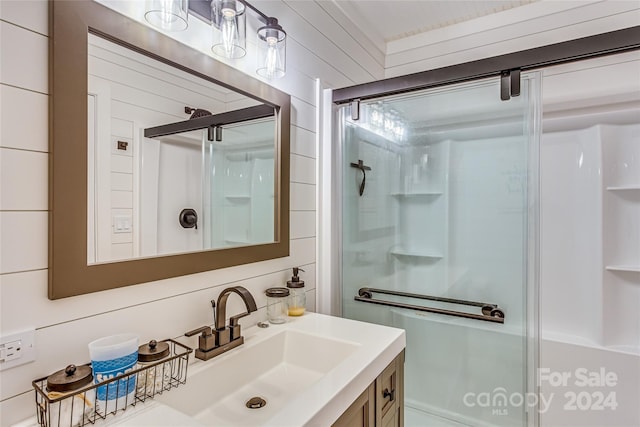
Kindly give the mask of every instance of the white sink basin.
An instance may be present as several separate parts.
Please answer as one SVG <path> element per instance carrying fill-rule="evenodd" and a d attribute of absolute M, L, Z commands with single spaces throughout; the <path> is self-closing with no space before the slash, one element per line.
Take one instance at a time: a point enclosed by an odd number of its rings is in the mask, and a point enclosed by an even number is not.
<path fill-rule="evenodd" d="M 262 339 L 256 336 L 248 337 L 244 345 L 199 366 L 196 371 L 190 373 L 187 384 L 157 398 L 158 401 L 179 411 L 206 425 L 230 426 L 235 425 L 263 425 L 298 396 L 356 352 L 361 344 L 330 338 L 290 329 L 283 329 Z M 266 401 L 266 405 L 258 409 L 247 409 L 246 402 L 253 397 L 260 397 Z"/>
<path fill-rule="evenodd" d="M 265 329 L 251 327 L 244 330 L 245 344 L 205 362 L 196 360 L 189 365 L 187 383 L 157 396 L 149 402 L 129 409 L 120 417 L 114 417 L 115 425 L 124 427 L 195 426 L 327 426 L 333 424 L 360 394 L 405 347 L 405 332 L 399 329 L 311 313 L 281 325 L 274 325 Z M 266 405 L 258 409 L 247 409 L 246 402 L 254 396 L 266 400 Z"/>

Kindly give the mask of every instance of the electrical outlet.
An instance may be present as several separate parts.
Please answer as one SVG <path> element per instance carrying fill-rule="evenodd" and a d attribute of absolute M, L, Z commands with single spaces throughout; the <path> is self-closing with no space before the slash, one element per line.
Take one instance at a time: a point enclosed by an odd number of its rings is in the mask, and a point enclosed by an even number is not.
<path fill-rule="evenodd" d="M 35 330 L 33 329 L 17 333 L 0 337 L 0 371 L 31 362 L 35 360 Z"/>
<path fill-rule="evenodd" d="M 14 360 L 21 358 L 22 352 L 22 344 L 21 340 L 0 344 L 0 363 L 8 362 Z"/>

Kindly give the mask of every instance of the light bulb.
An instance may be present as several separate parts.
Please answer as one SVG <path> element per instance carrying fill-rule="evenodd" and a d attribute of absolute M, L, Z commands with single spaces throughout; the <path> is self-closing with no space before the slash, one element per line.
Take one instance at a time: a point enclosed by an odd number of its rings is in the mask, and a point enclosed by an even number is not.
<path fill-rule="evenodd" d="M 277 37 L 267 37 L 266 41 L 268 46 L 265 63 L 266 73 L 266 78 L 273 78 L 275 75 L 279 60 L 279 56 L 277 48 Z"/>
<path fill-rule="evenodd" d="M 213 31 L 214 33 L 212 49 L 214 54 L 231 59 L 235 59 L 243 57 L 246 53 L 245 46 L 245 21 L 244 6 L 240 7 L 242 4 L 234 0 L 214 0 L 212 3 L 212 11 L 214 19 Z"/>
<path fill-rule="evenodd" d="M 226 7 L 221 10 L 221 11 L 224 17 L 227 18 L 232 18 L 236 16 L 236 12 L 233 8 L 227 7 Z"/>
<path fill-rule="evenodd" d="M 224 49 L 227 57 L 232 58 L 233 56 L 235 45 L 234 41 L 237 37 L 237 29 L 235 21 L 235 10 L 226 8 L 222 9 L 223 21 L 221 25 L 222 39 Z"/>
<path fill-rule="evenodd" d="M 286 46 L 285 42 L 286 34 L 275 18 L 267 18 L 265 26 L 258 29 L 257 33 L 259 44 L 258 67 L 256 70 L 257 74 L 268 79 L 273 79 L 283 77 L 285 73 L 285 68 Z"/>

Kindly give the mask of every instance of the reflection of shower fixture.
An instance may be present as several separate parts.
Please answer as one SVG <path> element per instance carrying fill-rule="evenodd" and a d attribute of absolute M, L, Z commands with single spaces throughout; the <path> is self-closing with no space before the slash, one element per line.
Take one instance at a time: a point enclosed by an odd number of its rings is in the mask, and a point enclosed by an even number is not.
<path fill-rule="evenodd" d="M 362 196 L 364 191 L 366 179 L 366 173 L 365 171 L 369 170 L 370 172 L 371 168 L 372 167 L 366 166 L 364 165 L 363 161 L 359 159 L 357 163 L 351 163 L 350 166 L 358 169 L 362 171 L 363 175 L 362 181 L 359 188 L 359 195 Z"/>
<path fill-rule="evenodd" d="M 213 115 L 210 111 L 198 108 L 194 108 L 186 106 L 185 105 L 184 110 L 186 114 L 192 114 L 190 115 L 189 120 L 196 118 L 208 116 Z"/>
<path fill-rule="evenodd" d="M 185 208 L 180 212 L 179 217 L 179 221 L 180 225 L 184 228 L 195 228 L 197 231 L 197 224 L 198 218 L 197 213 L 194 209 L 190 208 Z"/>
<path fill-rule="evenodd" d="M 222 126 L 225 125 L 269 117 L 273 117 L 276 111 L 272 106 L 261 104 L 254 106 L 245 108 L 216 114 L 214 115 L 205 110 L 186 107 L 184 112 L 193 114 L 190 119 L 183 121 L 147 128 L 144 131 L 144 137 L 149 138 L 153 138 L 197 130 L 208 129 L 208 135 L 210 142 L 215 137 L 218 142 L 222 137 Z M 202 114 L 201 116 L 193 117 L 197 114 Z"/>

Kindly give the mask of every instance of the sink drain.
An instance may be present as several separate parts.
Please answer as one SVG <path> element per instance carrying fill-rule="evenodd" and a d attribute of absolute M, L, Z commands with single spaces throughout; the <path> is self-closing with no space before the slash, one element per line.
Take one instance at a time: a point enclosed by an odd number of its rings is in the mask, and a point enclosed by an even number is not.
<path fill-rule="evenodd" d="M 253 397 L 246 402 L 246 407 L 250 409 L 257 409 L 261 408 L 265 406 L 267 402 L 263 398 L 257 397 Z"/>

